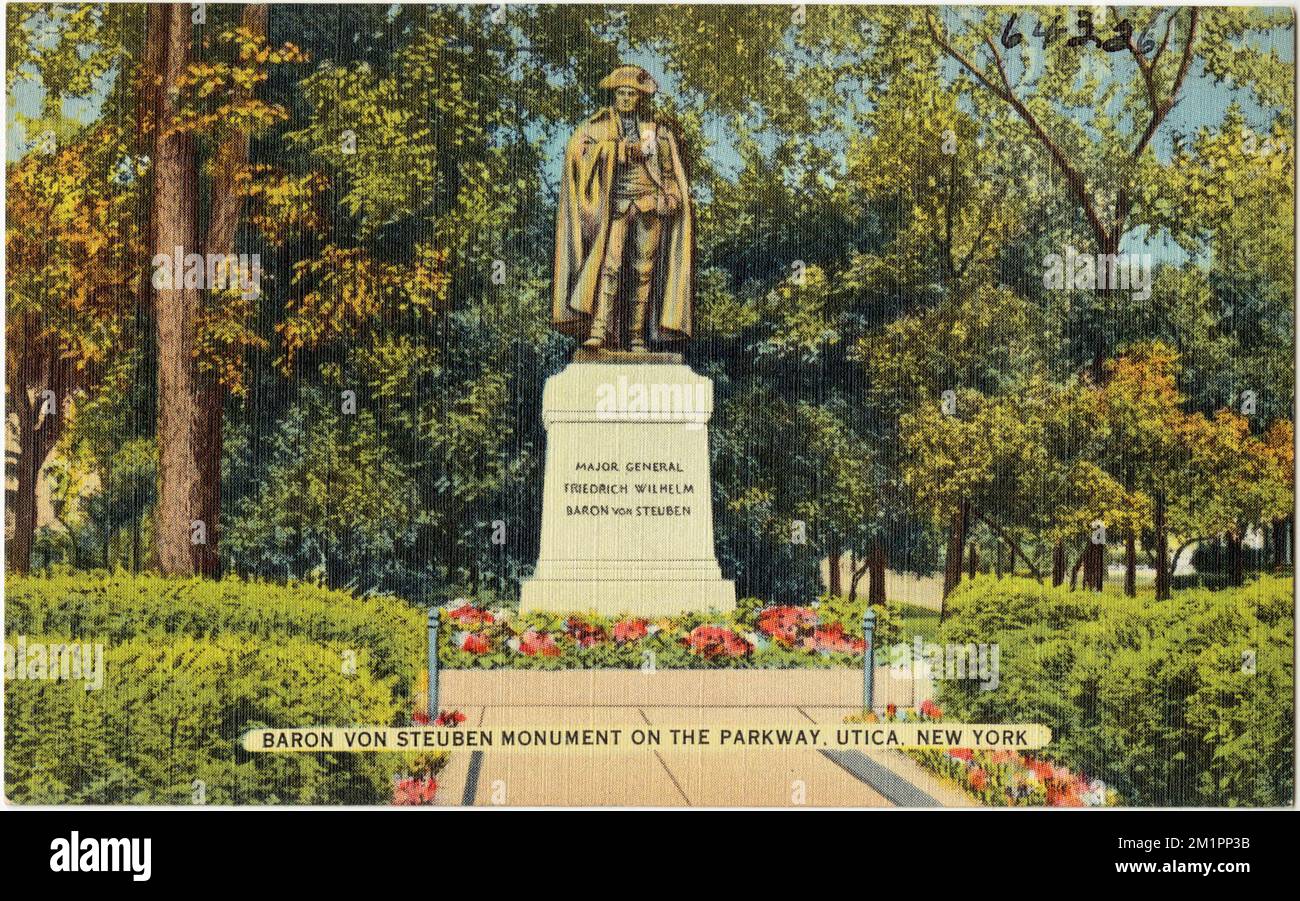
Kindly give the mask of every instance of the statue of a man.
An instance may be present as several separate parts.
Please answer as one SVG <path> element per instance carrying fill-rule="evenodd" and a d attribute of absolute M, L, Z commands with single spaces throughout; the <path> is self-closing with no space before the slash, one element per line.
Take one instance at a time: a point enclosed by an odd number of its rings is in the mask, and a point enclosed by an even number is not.
<path fill-rule="evenodd" d="M 567 144 L 559 204 L 553 296 L 553 326 L 583 339 L 585 349 L 646 351 L 649 340 L 672 341 L 691 336 L 693 301 L 692 270 L 692 210 L 683 163 L 674 134 L 665 124 L 656 121 L 648 106 L 658 87 L 650 74 L 637 65 L 619 65 L 599 86 L 612 92 L 613 102 L 580 125 Z M 626 340 L 620 341 L 620 323 L 626 318 Z"/>

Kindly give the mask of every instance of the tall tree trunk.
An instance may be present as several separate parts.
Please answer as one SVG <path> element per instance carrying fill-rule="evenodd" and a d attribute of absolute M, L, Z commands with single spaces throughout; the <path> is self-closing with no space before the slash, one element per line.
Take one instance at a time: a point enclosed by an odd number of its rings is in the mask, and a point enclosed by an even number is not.
<path fill-rule="evenodd" d="M 850 567 L 852 576 L 850 582 L 848 597 L 850 604 L 855 603 L 861 578 L 868 571 L 870 562 L 870 557 L 860 562 L 854 553 L 850 551 Z"/>
<path fill-rule="evenodd" d="M 225 391 L 221 386 L 206 380 L 196 393 L 197 414 L 194 446 L 195 492 L 195 519 L 204 524 L 204 542 L 190 544 L 193 572 L 207 576 L 217 576 L 219 571 L 218 533 L 221 504 L 221 465 L 223 438 L 223 422 Z"/>
<path fill-rule="evenodd" d="M 22 390 L 11 395 L 16 401 L 18 424 L 18 445 L 16 491 L 12 503 L 14 518 L 14 537 L 6 543 L 6 564 L 11 571 L 22 574 L 29 573 L 36 523 L 36 505 L 35 490 L 42 464 L 39 442 L 35 429 L 36 417 L 24 386 Z"/>
<path fill-rule="evenodd" d="M 1052 564 L 1051 583 L 1053 587 L 1058 587 L 1063 584 L 1065 580 L 1066 562 L 1066 554 L 1064 542 L 1058 539 L 1054 544 L 1052 554 Z"/>
<path fill-rule="evenodd" d="M 828 590 L 831 598 L 839 598 L 842 594 L 841 566 L 842 554 L 841 545 L 837 536 L 832 536 L 828 542 Z"/>
<path fill-rule="evenodd" d="M 887 553 L 884 543 L 877 538 L 871 546 L 869 562 L 870 574 L 868 605 L 882 605 L 886 603 L 886 588 L 885 584 L 887 564 Z"/>
<path fill-rule="evenodd" d="M 1084 557 L 1084 585 L 1088 590 L 1101 591 L 1104 583 L 1104 545 L 1093 541 L 1089 540 L 1086 547 Z"/>
<path fill-rule="evenodd" d="M 1227 550 L 1229 583 L 1233 586 L 1241 586 L 1244 582 L 1244 560 L 1243 537 L 1233 530 L 1225 534 L 1225 542 Z"/>
<path fill-rule="evenodd" d="M 1272 524 L 1273 548 L 1273 567 L 1275 571 L 1281 571 L 1290 563 L 1291 542 L 1289 533 L 1290 517 L 1283 517 L 1274 520 Z"/>
<path fill-rule="evenodd" d="M 1166 499 L 1163 492 L 1158 492 L 1155 497 L 1154 512 L 1154 526 L 1156 549 L 1156 566 L 1155 589 L 1156 600 L 1168 600 L 1171 596 L 1171 574 L 1169 560 L 1169 539 L 1166 518 Z"/>
<path fill-rule="evenodd" d="M 960 582 L 962 573 L 962 557 L 965 544 L 969 506 L 966 501 L 962 501 L 954 513 L 950 524 L 948 544 L 945 559 L 945 569 L 943 591 L 943 598 L 947 598 Z"/>
<path fill-rule="evenodd" d="M 164 574 L 191 574 L 194 570 L 190 541 L 198 478 L 194 461 L 197 405 L 191 356 L 194 343 L 198 290 L 174 284 L 169 288 L 154 290 L 158 354 L 157 430 L 159 462 L 159 489 L 156 536 L 159 567 Z M 165 45 L 160 96 L 160 114 L 154 142 L 152 208 L 154 256 L 197 253 L 196 197 L 197 177 L 192 139 L 176 128 L 179 98 L 174 89 L 186 72 L 191 56 L 191 25 L 189 4 L 169 4 L 156 14 L 151 7 L 148 24 L 163 29 L 158 37 Z"/>
<path fill-rule="evenodd" d="M 195 467 L 197 473 L 196 518 L 205 524 L 206 544 L 191 544 L 194 570 L 208 576 L 219 575 L 219 535 L 221 512 L 221 475 L 226 389 L 210 373 L 200 377 L 197 388 L 198 413 L 196 422 Z M 244 196 L 235 186 L 237 176 L 248 164 L 250 136 L 246 130 L 233 130 L 219 153 L 211 187 L 211 210 L 205 244 L 206 253 L 232 255 L 236 252 L 236 236 L 244 205 Z M 246 4 L 242 14 L 242 26 L 256 37 L 266 38 L 268 26 L 268 6 L 261 4 Z"/>
<path fill-rule="evenodd" d="M 978 572 L 979 563 L 978 554 L 978 547 L 976 542 L 972 541 L 969 546 L 968 567 L 968 578 L 974 579 Z"/>
<path fill-rule="evenodd" d="M 1125 565 L 1124 592 L 1127 597 L 1136 597 L 1136 577 L 1137 561 L 1136 538 L 1135 531 L 1132 527 L 1125 529 Z"/>

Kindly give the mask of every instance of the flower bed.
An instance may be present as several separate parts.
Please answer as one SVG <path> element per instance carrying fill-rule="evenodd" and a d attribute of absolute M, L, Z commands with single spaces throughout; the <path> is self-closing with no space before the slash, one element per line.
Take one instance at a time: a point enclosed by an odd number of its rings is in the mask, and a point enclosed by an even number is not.
<path fill-rule="evenodd" d="M 746 599 L 733 613 L 716 615 L 692 614 L 655 618 L 625 616 L 612 618 L 591 614 L 534 613 L 523 615 L 461 603 L 444 612 L 440 652 L 440 664 L 449 668 L 587 669 L 592 668 L 738 668 L 861 667 L 865 642 L 860 633 L 862 607 L 826 602 L 803 606 L 764 606 L 757 599 Z M 888 608 L 877 608 L 877 645 L 883 647 L 897 629 Z"/>
<path fill-rule="evenodd" d="M 393 777 L 392 805 L 397 806 L 410 806 L 431 805 L 435 803 L 438 786 L 437 775 L 447 764 L 449 756 L 446 752 L 411 754 L 405 759 L 403 770 Z M 433 726 L 457 727 L 466 720 L 466 716 L 458 710 L 443 710 L 434 718 Z M 412 724 L 418 726 L 428 726 L 430 721 L 426 704 L 417 704 L 411 715 Z M 422 679 L 427 679 L 427 674 L 422 674 Z M 423 685 L 427 690 L 427 680 Z"/>
<path fill-rule="evenodd" d="M 910 749 L 905 752 L 927 769 L 954 782 L 986 806 L 1115 807 L 1120 802 L 1117 793 L 1098 780 L 1093 780 L 1042 758 L 1010 750 L 987 751 L 962 748 L 943 749 Z M 942 710 L 931 701 L 925 701 L 918 710 L 898 710 L 891 704 L 882 718 L 873 713 L 848 717 L 851 722 L 898 722 L 942 721 Z"/>

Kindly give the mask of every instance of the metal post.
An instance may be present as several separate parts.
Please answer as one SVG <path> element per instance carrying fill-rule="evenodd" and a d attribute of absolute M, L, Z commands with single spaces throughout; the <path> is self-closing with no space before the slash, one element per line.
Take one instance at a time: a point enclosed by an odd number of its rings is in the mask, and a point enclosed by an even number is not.
<path fill-rule="evenodd" d="M 874 677 L 874 647 L 873 640 L 876 615 L 874 610 L 868 605 L 863 617 L 863 629 L 865 642 L 864 653 L 864 673 L 863 677 L 864 695 L 864 710 L 869 713 L 873 711 Z"/>
<path fill-rule="evenodd" d="M 439 677 L 438 642 L 440 619 L 440 609 L 435 606 L 429 610 L 427 622 L 428 650 L 428 667 L 427 710 L 429 723 L 433 724 L 439 715 L 438 700 L 438 681 Z"/>

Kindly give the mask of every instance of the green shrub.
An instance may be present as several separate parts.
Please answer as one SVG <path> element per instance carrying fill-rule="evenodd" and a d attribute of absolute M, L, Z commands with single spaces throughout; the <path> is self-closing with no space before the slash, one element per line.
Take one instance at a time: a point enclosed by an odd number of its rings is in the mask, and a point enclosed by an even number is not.
<path fill-rule="evenodd" d="M 381 803 L 391 798 L 393 774 L 404 764 L 400 754 L 247 753 L 240 744 L 245 731 L 256 728 L 398 724 L 406 714 L 393 692 L 394 677 L 380 678 L 371 672 L 372 656 L 360 651 L 355 670 L 348 674 L 342 664 L 345 645 L 290 637 L 268 639 L 230 633 L 202 639 L 159 632 L 109 644 L 104 651 L 104 687 L 89 692 L 82 682 L 13 680 L 6 682 L 6 792 L 14 802 L 31 804 L 103 803 L 191 804 L 201 781 L 204 802 L 211 804 L 288 803 Z M 28 641 L 57 642 L 69 639 L 29 636 Z"/>
<path fill-rule="evenodd" d="M 987 641 L 982 636 L 1037 624 L 1046 624 L 1057 630 L 1064 630 L 1075 624 L 1096 619 L 1104 596 L 1089 592 L 1053 588 L 1030 579 L 981 575 L 962 582 L 946 601 L 946 640 L 965 641 Z"/>
<path fill-rule="evenodd" d="M 307 584 L 280 585 L 245 581 L 232 577 L 220 581 L 100 572 L 96 573 L 6 578 L 6 634 L 92 636 L 113 644 L 153 631 L 197 637 L 236 634 L 275 639 L 298 636 L 319 641 L 337 641 L 355 650 L 368 649 L 378 676 L 397 676 L 397 691 L 405 697 L 425 662 L 424 613 L 405 602 L 394 598 L 364 598 Z"/>
<path fill-rule="evenodd" d="M 819 619 L 824 623 L 841 625 L 846 633 L 860 638 L 863 633 L 863 619 L 867 604 L 865 597 L 858 597 L 852 602 L 845 596 L 835 597 L 828 594 L 821 597 L 817 606 Z M 887 604 L 872 606 L 875 613 L 874 643 L 877 649 L 882 649 L 904 640 L 910 640 L 910 636 L 904 636 L 902 626 L 903 614 L 899 607 Z"/>
<path fill-rule="evenodd" d="M 941 703 L 949 718 L 974 722 L 1041 722 L 1054 730 L 1047 756 L 1109 784 L 1131 804 L 1158 806 L 1290 805 L 1294 790 L 1292 580 L 1265 576 L 1242 588 L 1222 591 L 1192 590 L 1176 593 L 1171 601 L 1157 602 L 1149 591 L 1136 598 L 1048 588 L 1028 580 L 977 579 L 953 595 L 940 641 L 1000 644 L 1000 686 L 986 693 L 969 683 L 939 682 Z"/>

